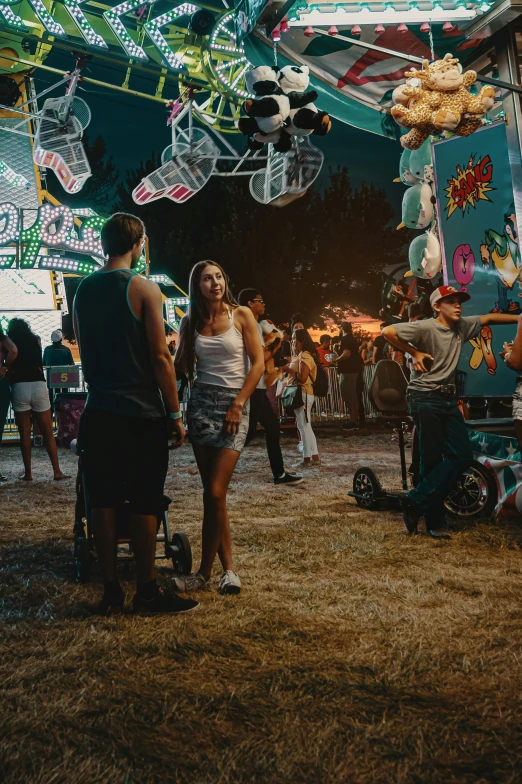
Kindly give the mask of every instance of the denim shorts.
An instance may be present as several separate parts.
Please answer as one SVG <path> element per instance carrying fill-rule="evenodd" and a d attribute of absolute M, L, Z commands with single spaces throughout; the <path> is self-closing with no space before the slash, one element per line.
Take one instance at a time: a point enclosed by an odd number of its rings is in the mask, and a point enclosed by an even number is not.
<path fill-rule="evenodd" d="M 223 431 L 226 413 L 241 390 L 209 384 L 203 384 L 196 382 L 192 389 L 187 408 L 187 421 L 190 440 L 192 444 L 217 448 L 225 448 L 241 452 L 245 443 L 249 427 L 249 402 L 244 406 L 238 432 L 234 436 Z"/>

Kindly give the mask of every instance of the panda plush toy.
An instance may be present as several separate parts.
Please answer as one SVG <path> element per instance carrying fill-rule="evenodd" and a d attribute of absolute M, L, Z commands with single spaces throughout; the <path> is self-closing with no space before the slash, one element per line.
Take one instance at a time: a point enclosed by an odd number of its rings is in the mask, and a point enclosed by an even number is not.
<path fill-rule="evenodd" d="M 248 147 L 252 150 L 258 150 L 268 143 L 273 143 L 276 148 L 283 152 L 289 150 L 291 146 L 291 141 L 289 137 L 282 137 L 281 132 L 284 125 L 288 120 L 290 112 L 290 100 L 283 92 L 278 81 L 278 72 L 272 66 L 259 66 L 248 71 L 245 78 L 247 90 L 255 95 L 254 99 L 246 100 L 242 108 L 249 117 L 239 119 L 238 128 L 242 134 L 249 136 Z"/>
<path fill-rule="evenodd" d="M 280 68 L 268 66 L 259 66 L 248 71 L 245 78 L 248 91 L 254 94 L 256 98 L 245 101 L 243 108 L 248 117 L 239 119 L 238 130 L 249 137 L 248 146 L 250 150 L 260 150 L 265 144 L 272 143 L 276 152 L 288 152 L 292 147 L 291 136 L 315 132 L 315 126 L 319 127 L 321 123 L 317 120 L 313 128 L 294 134 L 290 127 L 291 117 L 304 107 L 306 107 L 305 115 L 299 116 L 298 121 L 304 123 L 314 114 L 308 107 L 313 107 L 316 115 L 327 116 L 316 111 L 312 101 L 318 97 L 316 91 L 290 90 L 287 95 L 279 80 Z M 308 84 L 308 76 L 305 83 Z"/>
<path fill-rule="evenodd" d="M 322 136 L 326 135 L 331 127 L 331 121 L 328 114 L 317 109 L 313 102 L 319 97 L 315 90 L 307 91 L 309 83 L 309 68 L 305 66 L 288 65 L 280 69 L 278 74 L 279 84 L 282 91 L 288 98 L 290 103 L 289 121 L 285 125 L 285 133 L 296 136 L 305 136 L 311 134 Z"/>

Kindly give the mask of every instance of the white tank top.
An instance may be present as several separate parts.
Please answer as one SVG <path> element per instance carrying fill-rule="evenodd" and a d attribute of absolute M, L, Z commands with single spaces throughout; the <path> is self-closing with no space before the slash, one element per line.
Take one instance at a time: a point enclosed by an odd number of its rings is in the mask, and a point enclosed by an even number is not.
<path fill-rule="evenodd" d="M 227 312 L 231 327 L 225 332 L 216 336 L 203 336 L 196 332 L 195 339 L 196 371 L 195 381 L 200 383 L 238 389 L 242 387 L 248 371 L 248 358 L 243 337 L 234 324 L 233 311 L 227 307 Z"/>

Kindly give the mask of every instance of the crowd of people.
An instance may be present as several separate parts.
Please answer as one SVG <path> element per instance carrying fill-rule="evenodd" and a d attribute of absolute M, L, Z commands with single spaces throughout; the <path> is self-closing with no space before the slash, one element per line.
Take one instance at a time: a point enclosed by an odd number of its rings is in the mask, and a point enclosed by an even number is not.
<path fill-rule="evenodd" d="M 291 408 L 299 430 L 302 459 L 296 466 L 311 470 L 321 462 L 310 413 L 327 368 L 338 368 L 342 399 L 350 414 L 350 427 L 356 427 L 361 417 L 360 386 L 363 369 L 387 357 L 400 364 L 408 378 L 408 406 L 417 430 L 420 460 L 416 486 L 402 497 L 404 521 L 409 534 L 415 534 L 421 516 L 433 538 L 447 538 L 443 499 L 472 457 L 463 417 L 457 405 L 455 373 L 462 346 L 486 325 L 517 323 L 518 316 L 496 313 L 462 318 L 462 304 L 470 295 L 443 285 L 430 296 L 434 318 L 426 318 L 410 304 L 409 322 L 383 326 L 381 336 L 357 340 L 350 322 L 343 322 L 337 338 L 325 333 L 315 345 L 302 314 L 293 314 L 290 329 L 279 330 L 264 318 L 266 304 L 257 288 L 244 288 L 235 301 L 225 271 L 216 261 L 201 261 L 191 269 L 188 310 L 181 323 L 174 359 L 165 337 L 162 296 L 159 287 L 134 271 L 145 241 L 145 225 L 133 215 L 116 213 L 104 224 L 100 239 L 107 258 L 105 266 L 82 280 L 75 295 L 73 321 L 88 392 L 78 438 L 85 490 L 91 509 L 91 526 L 105 587 L 99 609 L 106 614 L 123 612 L 125 599 L 117 574 L 117 509 L 128 502 L 137 580 L 133 606 L 135 613 L 186 612 L 198 606 L 196 599 L 179 596 L 196 594 L 208 585 L 216 557 L 222 566 L 217 588 L 222 595 L 239 593 L 242 581 L 234 568 L 230 524 L 227 509 L 227 491 L 240 454 L 261 424 L 264 430 L 268 458 L 275 485 L 289 487 L 301 484 L 303 477 L 284 468 L 276 395 Z M 52 428 L 51 401 L 42 366 L 73 362 L 59 330 L 52 333 L 52 343 L 42 355 L 41 342 L 24 320 L 13 318 L 6 333 L 0 332 L 0 426 L 11 401 L 19 431 L 25 480 L 31 481 L 31 426 L 39 427 L 57 481 L 66 478 L 60 467 Z M 192 385 L 187 408 L 188 429 L 203 488 L 202 557 L 195 573 L 175 576 L 173 590 L 158 587 L 154 573 L 158 518 L 164 510 L 164 485 L 168 467 L 169 438 L 180 448 L 185 438 L 176 373 Z M 505 345 L 505 361 L 512 369 L 522 369 L 522 328 L 520 324 L 514 343 Z M 522 379 L 514 396 L 518 435 L 522 438 Z"/>

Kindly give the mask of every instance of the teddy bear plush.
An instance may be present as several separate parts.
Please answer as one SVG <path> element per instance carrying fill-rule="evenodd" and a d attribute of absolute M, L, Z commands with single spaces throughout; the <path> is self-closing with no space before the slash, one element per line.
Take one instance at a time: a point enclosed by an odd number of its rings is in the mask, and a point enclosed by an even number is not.
<path fill-rule="evenodd" d="M 288 151 L 291 147 L 291 139 L 281 134 L 282 128 L 288 121 L 290 110 L 290 99 L 283 93 L 278 80 L 278 70 L 270 66 L 259 66 L 248 71 L 245 75 L 247 90 L 257 96 L 244 102 L 243 109 L 248 116 L 239 119 L 238 128 L 241 133 L 249 137 L 248 146 L 250 150 L 258 150 L 268 143 L 273 143 L 277 150 L 281 152 Z"/>
<path fill-rule="evenodd" d="M 412 128 L 409 133 L 401 137 L 401 146 L 411 150 L 418 149 L 429 135 L 436 135 L 445 130 L 463 136 L 470 135 L 482 125 L 482 117 L 492 108 L 494 101 L 494 89 L 490 86 L 484 86 L 476 96 L 471 95 L 467 89 L 476 81 L 477 75 L 474 71 L 463 72 L 458 60 L 447 53 L 443 59 L 431 63 L 424 59 L 422 70 L 406 72 L 405 76 L 409 79 L 420 80 L 420 85 L 412 84 L 406 85 L 397 96 L 401 101 L 392 107 L 391 114 L 401 127 Z"/>
<path fill-rule="evenodd" d="M 286 133 L 295 136 L 305 136 L 311 134 L 322 136 L 326 135 L 331 127 L 331 121 L 328 114 L 317 109 L 313 102 L 317 99 L 318 95 L 315 90 L 307 90 L 309 83 L 309 66 L 288 65 L 281 68 L 278 75 L 279 84 L 284 94 L 289 98 L 290 104 L 289 120 L 283 129 Z"/>
<path fill-rule="evenodd" d="M 274 357 L 275 353 L 280 346 L 282 341 L 279 332 L 275 331 L 272 331 L 264 334 L 264 347 L 270 352 L 268 357 L 265 361 L 265 380 L 267 388 L 271 387 L 282 375 L 282 370 L 275 367 L 275 362 Z"/>

